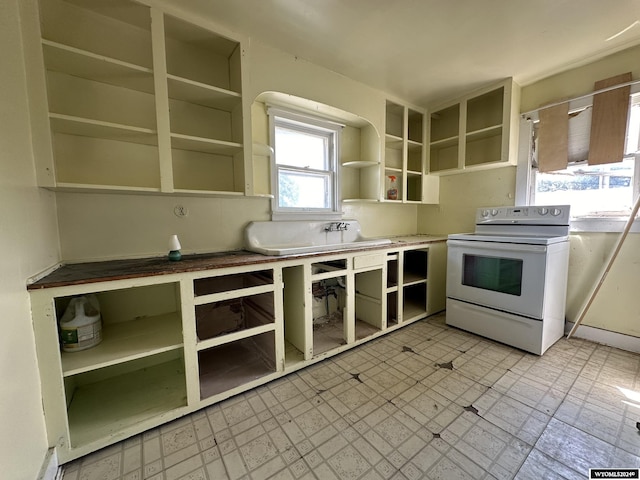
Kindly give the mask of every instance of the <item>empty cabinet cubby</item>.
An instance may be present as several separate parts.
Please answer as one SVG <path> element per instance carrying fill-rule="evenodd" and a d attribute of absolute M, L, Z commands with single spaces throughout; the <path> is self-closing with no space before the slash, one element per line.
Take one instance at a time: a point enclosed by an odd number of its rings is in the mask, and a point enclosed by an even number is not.
<path fill-rule="evenodd" d="M 264 293 L 258 295 L 236 298 L 195 306 L 197 338 L 203 340 L 272 323 L 275 321 L 273 293 Z"/>
<path fill-rule="evenodd" d="M 65 377 L 64 381 L 68 421 L 71 445 L 75 447 L 85 445 L 97 440 L 109 438 L 132 426 L 187 405 L 185 371 L 182 350 L 180 349 L 142 358 L 128 362 Z"/>
<path fill-rule="evenodd" d="M 272 269 L 252 272 L 231 274 L 212 277 L 208 277 L 194 280 L 194 292 L 196 297 L 206 295 L 224 292 L 263 285 L 273 285 L 273 274 Z"/>
<path fill-rule="evenodd" d="M 260 378 L 276 371 L 275 334 L 271 331 L 227 343 L 198 352 L 199 375 L 201 399 L 204 399 L 227 391 Z"/>

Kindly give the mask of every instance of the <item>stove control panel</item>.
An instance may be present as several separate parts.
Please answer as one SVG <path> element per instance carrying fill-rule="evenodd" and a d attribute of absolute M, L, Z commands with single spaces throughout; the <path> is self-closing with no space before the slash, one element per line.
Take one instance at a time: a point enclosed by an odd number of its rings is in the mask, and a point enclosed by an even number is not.
<path fill-rule="evenodd" d="M 570 205 L 552 205 L 550 206 L 523 206 L 501 207 L 490 207 L 478 209 L 476 215 L 476 224 L 517 224 L 540 225 L 568 225 L 570 220 Z"/>

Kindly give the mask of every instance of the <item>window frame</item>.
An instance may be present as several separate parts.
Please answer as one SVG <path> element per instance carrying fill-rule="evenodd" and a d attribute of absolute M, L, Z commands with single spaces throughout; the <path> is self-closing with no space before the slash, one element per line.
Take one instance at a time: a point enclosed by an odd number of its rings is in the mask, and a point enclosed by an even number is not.
<path fill-rule="evenodd" d="M 270 144 L 273 149 L 270 160 L 271 170 L 271 190 L 273 194 L 272 205 L 272 220 L 338 220 L 342 218 L 340 195 L 339 166 L 340 134 L 344 125 L 323 118 L 301 113 L 281 107 L 268 106 L 267 110 L 269 126 Z M 277 152 L 275 138 L 276 126 L 285 126 L 301 133 L 308 133 L 327 138 L 327 156 L 328 168 L 324 170 L 300 167 L 277 163 Z M 292 207 L 281 207 L 279 200 L 279 175 L 281 171 L 295 173 L 317 178 L 326 177 L 332 191 L 327 193 L 330 207 L 324 208 Z"/>
<path fill-rule="evenodd" d="M 536 196 L 533 190 L 535 186 L 534 169 L 532 165 L 532 141 L 534 124 L 538 119 L 537 111 L 520 114 L 518 157 L 516 171 L 516 188 L 515 197 L 516 205 L 536 205 L 530 201 Z M 628 214 L 623 216 L 571 217 L 571 232 L 621 232 L 628 219 Z M 569 101 L 569 114 L 581 111 L 592 106 L 593 102 L 593 95 L 586 95 Z M 640 190 L 640 152 L 636 152 L 633 183 L 634 187 L 633 203 L 637 200 Z M 638 96 L 640 92 L 640 82 L 635 81 L 630 87 L 630 96 Z M 640 232 L 640 222 L 635 221 L 631 229 L 632 232 Z M 581 162 L 575 162 L 570 165 L 577 165 Z M 634 104 L 633 98 L 629 107 Z M 635 103 L 639 103 L 637 97 Z"/>

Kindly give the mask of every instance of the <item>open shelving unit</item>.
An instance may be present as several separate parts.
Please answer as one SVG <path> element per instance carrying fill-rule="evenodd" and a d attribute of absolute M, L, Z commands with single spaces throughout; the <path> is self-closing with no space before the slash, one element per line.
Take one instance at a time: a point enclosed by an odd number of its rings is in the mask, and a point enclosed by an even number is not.
<path fill-rule="evenodd" d="M 439 203 L 439 182 L 437 178 L 429 177 L 426 173 L 425 165 L 426 157 L 426 128 L 425 113 L 415 107 L 407 106 L 397 102 L 386 100 L 384 181 L 382 198 L 387 202 L 414 203 Z M 389 191 L 392 181 L 394 177 L 398 193 L 396 199 L 390 198 Z"/>
<path fill-rule="evenodd" d="M 49 188 L 88 191 L 97 190 L 214 195 L 246 195 L 245 176 L 251 165 L 245 159 L 242 83 L 242 48 L 240 42 L 130 0 L 40 0 L 43 65 L 46 77 L 50 133 L 50 151 L 38 159 L 39 185 Z M 41 138 L 49 137 L 40 131 Z"/>
<path fill-rule="evenodd" d="M 409 322 L 427 315 L 427 292 L 428 270 L 428 260 L 429 254 L 428 250 L 418 250 L 403 251 L 402 272 L 402 322 Z"/>
<path fill-rule="evenodd" d="M 346 125 L 341 133 L 340 172 L 341 196 L 342 202 L 348 203 L 357 202 L 375 202 L 379 201 L 380 179 L 380 158 L 378 146 L 379 142 L 377 133 L 371 123 L 361 126 Z"/>
<path fill-rule="evenodd" d="M 72 446 L 82 446 L 109 436 L 153 418 L 186 406 L 187 400 L 179 288 L 177 283 L 169 283 L 113 290 L 89 292 L 96 295 L 100 306 L 102 323 L 102 341 L 96 347 L 76 352 L 61 352 L 60 357 L 70 441 Z M 55 321 L 62 316 L 72 296 L 61 296 L 54 299 Z"/>
<path fill-rule="evenodd" d="M 435 174 L 457 173 L 468 170 L 497 167 L 515 163 L 517 159 L 515 152 L 517 145 L 517 122 L 519 99 L 519 88 L 510 78 L 499 83 L 473 92 L 454 101 L 435 108 L 430 115 L 429 172 Z"/>
<path fill-rule="evenodd" d="M 208 277 L 195 279 L 193 283 L 198 360 L 200 392 L 200 398 L 204 399 L 221 393 L 276 371 L 274 276 L 272 269 Z"/>

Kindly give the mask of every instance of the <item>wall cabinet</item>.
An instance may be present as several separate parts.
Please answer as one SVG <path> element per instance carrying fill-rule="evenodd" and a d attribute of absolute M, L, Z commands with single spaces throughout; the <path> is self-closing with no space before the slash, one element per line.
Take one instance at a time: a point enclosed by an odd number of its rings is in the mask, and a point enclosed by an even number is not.
<path fill-rule="evenodd" d="M 217 194 L 246 194 L 245 179 L 250 165 L 245 159 L 242 83 L 242 43 L 166 14 L 157 9 L 126 0 L 107 2 L 96 0 L 41 0 L 40 8 L 42 55 L 45 73 L 50 132 L 39 132 L 42 137 L 50 140 L 47 155 L 38 156 L 38 181 L 41 186 L 58 189 Z"/>
<path fill-rule="evenodd" d="M 143 276 L 48 287 L 46 278 L 29 287 L 48 436 L 63 463 L 309 365 L 444 309 L 446 260 L 445 243 L 441 242 L 340 254 L 312 255 L 261 263 L 255 259 L 248 265 Z M 73 297 L 92 294 L 97 297 L 101 310 L 103 341 L 95 347 L 77 352 L 61 352 L 57 324 Z"/>
<path fill-rule="evenodd" d="M 382 197 L 384 201 L 390 202 L 413 203 L 438 203 L 439 195 L 439 182 L 437 178 L 429 177 L 426 173 L 425 163 L 426 157 L 426 126 L 425 115 L 423 111 L 387 99 L 385 113 L 385 133 L 384 180 L 382 184 Z"/>
<path fill-rule="evenodd" d="M 518 128 L 519 86 L 509 79 L 497 84 L 471 93 L 461 98 L 432 109 L 430 116 L 429 135 L 429 173 L 434 174 L 443 174 L 497 167 L 513 164 L 517 161 L 516 153 Z"/>
<path fill-rule="evenodd" d="M 341 134 L 340 175 L 341 195 L 342 202 L 379 202 L 380 182 L 380 156 L 379 151 L 380 139 L 373 125 L 367 123 L 363 125 L 346 125 Z"/>

